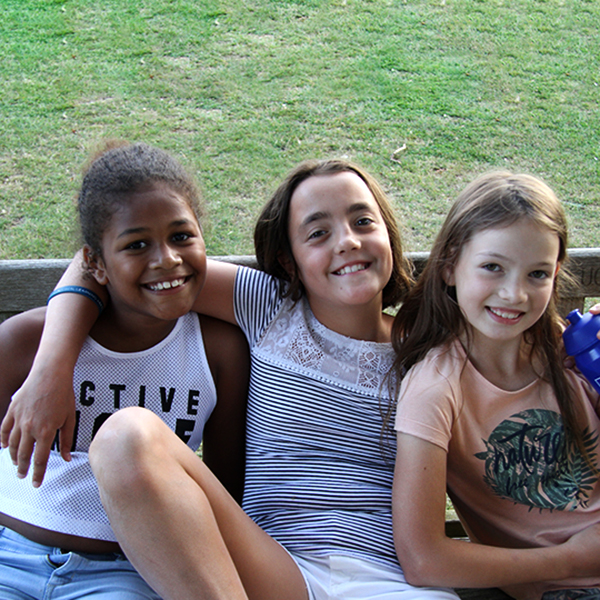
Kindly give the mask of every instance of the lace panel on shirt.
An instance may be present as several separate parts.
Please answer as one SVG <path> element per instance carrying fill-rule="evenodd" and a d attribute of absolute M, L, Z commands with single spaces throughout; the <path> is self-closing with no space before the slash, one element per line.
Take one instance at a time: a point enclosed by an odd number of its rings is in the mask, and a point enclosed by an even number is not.
<path fill-rule="evenodd" d="M 305 373 L 310 376 L 374 394 L 386 392 L 385 378 L 393 363 L 393 350 L 391 344 L 357 340 L 338 334 L 326 328 L 315 318 L 305 298 L 294 305 L 289 299 L 283 302 L 278 316 L 267 329 L 255 349 L 263 358 L 272 362 L 283 363 L 288 367 Z"/>

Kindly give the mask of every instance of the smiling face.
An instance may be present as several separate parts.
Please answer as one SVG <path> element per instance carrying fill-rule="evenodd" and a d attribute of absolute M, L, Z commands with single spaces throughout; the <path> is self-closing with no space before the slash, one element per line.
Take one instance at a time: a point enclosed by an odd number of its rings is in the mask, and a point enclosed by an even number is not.
<path fill-rule="evenodd" d="M 99 283 L 107 285 L 110 294 L 112 310 L 122 319 L 127 318 L 129 323 L 160 321 L 172 321 L 190 311 L 194 301 L 203 286 L 206 272 L 206 258 L 204 242 L 197 219 L 189 205 L 180 195 L 165 184 L 158 183 L 144 190 L 128 195 L 125 201 L 118 205 L 102 237 L 102 256 L 98 258 L 94 275 Z"/>
<path fill-rule="evenodd" d="M 475 234 L 463 247 L 455 265 L 446 277 L 448 285 L 455 286 L 457 302 L 473 334 L 474 343 L 484 340 L 500 342 L 520 341 L 523 332 L 530 328 L 543 314 L 552 296 L 555 275 L 558 271 L 559 240 L 558 235 L 526 218 L 522 218 L 517 222 L 502 228 L 485 229 Z"/>
<path fill-rule="evenodd" d="M 300 183 L 292 195 L 290 206 L 289 233 L 291 248 L 301 281 L 314 314 L 323 323 L 327 325 L 328 316 L 345 308 L 371 305 L 381 312 L 382 292 L 392 273 L 392 254 L 388 232 L 377 203 L 364 181 L 355 173 L 346 171 L 330 175 L 312 176 Z"/>

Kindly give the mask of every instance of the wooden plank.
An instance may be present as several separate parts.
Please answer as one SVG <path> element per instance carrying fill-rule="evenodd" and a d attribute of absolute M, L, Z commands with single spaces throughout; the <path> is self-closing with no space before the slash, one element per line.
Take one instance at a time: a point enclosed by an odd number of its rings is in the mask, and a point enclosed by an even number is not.
<path fill-rule="evenodd" d="M 48 295 L 69 263 L 70 259 L 42 259 L 38 260 L 0 260 L 0 319 L 15 313 L 45 304 Z M 569 249 L 570 266 L 577 283 L 575 288 L 566 292 L 561 303 L 561 314 L 566 315 L 573 308 L 583 308 L 584 298 L 600 298 L 600 247 L 590 249 Z M 213 257 L 219 260 L 250 266 L 256 268 L 257 264 L 254 255 L 232 255 L 228 256 Z M 421 272 L 428 258 L 428 252 L 417 252 L 406 254 L 415 266 L 415 275 Z"/>
<path fill-rule="evenodd" d="M 578 309 L 583 312 L 586 298 L 600 298 L 600 249 L 595 248 L 593 249 L 573 249 L 569 251 L 569 259 L 567 267 L 574 278 L 576 284 L 572 289 L 566 290 L 562 293 L 559 308 L 560 314 L 565 318 L 571 310 Z"/>
<path fill-rule="evenodd" d="M 71 261 L 70 259 L 37 259 L 35 260 L 0 260 L 0 322 L 11 315 L 40 306 L 45 305 L 48 296 Z M 214 257 L 217 259 L 256 268 L 257 264 L 254 256 L 250 255 L 228 256 Z"/>
<path fill-rule="evenodd" d="M 466 538 L 468 537 L 460 521 L 458 520 L 447 520 L 445 524 L 445 530 L 446 536 L 453 538 Z"/>
<path fill-rule="evenodd" d="M 0 260 L 0 317 L 5 318 L 10 315 L 39 306 L 44 305 L 48 295 L 55 285 L 70 262 L 70 259 L 49 259 L 47 260 Z"/>

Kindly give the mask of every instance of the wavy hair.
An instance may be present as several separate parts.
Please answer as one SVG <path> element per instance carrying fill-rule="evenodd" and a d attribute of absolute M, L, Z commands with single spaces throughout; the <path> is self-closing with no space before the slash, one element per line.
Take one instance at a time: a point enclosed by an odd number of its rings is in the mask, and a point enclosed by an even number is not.
<path fill-rule="evenodd" d="M 165 151 L 143 143 L 131 144 L 123 141 L 109 140 L 103 146 L 87 163 L 77 201 L 80 224 L 84 243 L 101 257 L 101 243 L 103 235 L 117 207 L 127 201 L 128 197 L 137 192 L 145 190 L 153 184 L 163 182 L 180 195 L 188 204 L 200 223 L 202 212 L 199 192 L 192 178 L 178 161 Z"/>

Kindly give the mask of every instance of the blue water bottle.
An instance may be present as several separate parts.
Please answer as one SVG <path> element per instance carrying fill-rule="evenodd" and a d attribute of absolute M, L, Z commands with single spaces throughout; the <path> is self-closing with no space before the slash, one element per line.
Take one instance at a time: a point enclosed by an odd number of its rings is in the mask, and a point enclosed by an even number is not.
<path fill-rule="evenodd" d="M 562 334 L 567 355 L 574 356 L 578 369 L 600 394 L 600 340 L 596 337 L 600 327 L 600 314 L 596 315 L 588 312 L 583 315 L 576 309 L 569 313 L 567 317 L 569 324 Z"/>

